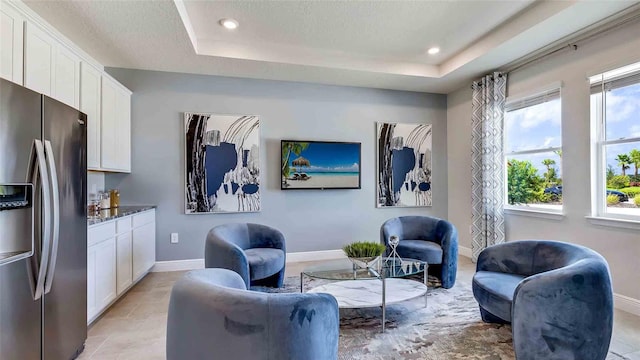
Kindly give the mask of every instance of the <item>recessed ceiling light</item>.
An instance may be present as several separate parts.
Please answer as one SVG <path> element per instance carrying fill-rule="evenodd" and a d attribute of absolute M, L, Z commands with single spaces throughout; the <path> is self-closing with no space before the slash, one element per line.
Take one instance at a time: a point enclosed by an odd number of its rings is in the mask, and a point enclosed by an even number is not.
<path fill-rule="evenodd" d="M 229 19 L 225 18 L 226 19 L 222 19 L 219 21 L 220 25 L 224 27 L 229 30 L 233 30 L 237 28 L 239 25 L 238 21 L 237 21 L 233 19 Z"/>
<path fill-rule="evenodd" d="M 433 55 L 434 55 L 440 52 L 440 48 L 438 47 L 433 47 L 429 49 L 428 50 L 428 54 Z"/>

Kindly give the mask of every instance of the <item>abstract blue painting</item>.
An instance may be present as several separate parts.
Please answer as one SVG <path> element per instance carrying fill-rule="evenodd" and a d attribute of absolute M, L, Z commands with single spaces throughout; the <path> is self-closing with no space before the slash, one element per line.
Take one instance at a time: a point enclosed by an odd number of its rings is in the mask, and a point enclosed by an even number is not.
<path fill-rule="evenodd" d="M 377 130 L 377 181 L 377 207 L 402 207 L 431 206 L 432 202 L 432 124 L 411 124 L 377 123 Z"/>
<path fill-rule="evenodd" d="M 257 115 L 228 115 L 185 113 L 185 167 L 186 171 L 185 182 L 185 210 L 186 214 L 203 213 L 222 213 L 255 212 L 260 211 L 259 119 Z"/>

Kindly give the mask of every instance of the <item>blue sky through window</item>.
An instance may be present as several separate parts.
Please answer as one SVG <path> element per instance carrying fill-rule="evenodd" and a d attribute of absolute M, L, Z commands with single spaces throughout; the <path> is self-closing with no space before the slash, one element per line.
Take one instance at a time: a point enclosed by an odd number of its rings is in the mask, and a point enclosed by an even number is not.
<path fill-rule="evenodd" d="M 517 110 L 507 112 L 505 118 L 505 153 L 520 151 L 550 148 L 551 147 L 560 147 L 562 142 L 561 135 L 561 108 L 560 99 L 554 100 Z"/>
<path fill-rule="evenodd" d="M 520 161 L 530 161 L 537 170 L 539 176 L 543 176 L 547 168 L 542 163 L 543 160 L 548 159 L 554 160 L 558 176 L 561 176 L 561 157 L 552 151 L 548 151 L 534 154 L 523 154 L 512 156 L 507 154 L 512 152 L 532 150 L 541 150 L 556 147 L 561 147 L 561 103 L 559 98 L 547 102 L 512 111 L 506 113 L 505 118 L 505 152 L 508 156 L 508 159 L 516 159 Z"/>
<path fill-rule="evenodd" d="M 640 84 L 633 85 L 619 88 L 606 92 L 606 132 L 607 140 L 615 140 L 623 138 L 635 138 L 640 137 Z M 608 145 L 606 149 L 606 160 L 607 164 L 613 167 L 616 174 L 621 174 L 621 168 L 618 164 L 617 158 L 618 154 L 628 154 L 632 149 L 636 149 L 640 150 L 640 142 L 612 145 Z M 633 164 L 626 174 L 633 174 Z"/>

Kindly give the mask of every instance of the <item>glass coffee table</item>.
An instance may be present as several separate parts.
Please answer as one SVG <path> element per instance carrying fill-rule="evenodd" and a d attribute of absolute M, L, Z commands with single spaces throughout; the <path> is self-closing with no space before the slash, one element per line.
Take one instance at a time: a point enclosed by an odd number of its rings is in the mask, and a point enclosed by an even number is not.
<path fill-rule="evenodd" d="M 427 304 L 427 294 L 428 264 L 422 260 L 392 258 L 380 260 L 378 264 L 366 269 L 357 267 L 347 258 L 338 260 L 327 261 L 304 269 L 301 273 L 300 278 L 301 292 L 305 292 L 304 283 L 304 277 L 334 281 L 311 288 L 306 292 L 315 293 L 329 293 L 335 297 L 340 308 L 357 308 L 382 307 L 382 333 L 385 329 L 386 313 L 386 305 L 406 301 L 424 295 L 426 308 Z M 424 273 L 423 282 L 402 278 L 420 273 Z"/>

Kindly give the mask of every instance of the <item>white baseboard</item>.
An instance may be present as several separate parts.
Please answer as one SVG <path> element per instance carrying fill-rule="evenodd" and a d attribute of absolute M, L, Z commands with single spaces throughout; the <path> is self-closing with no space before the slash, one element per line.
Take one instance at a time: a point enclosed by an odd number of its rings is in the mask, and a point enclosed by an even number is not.
<path fill-rule="evenodd" d="M 342 250 L 325 250 L 323 251 L 295 252 L 287 253 L 287 263 L 325 260 L 330 260 L 344 258 L 346 258 Z M 185 271 L 190 270 L 200 269 L 204 268 L 204 259 L 189 259 L 185 260 L 163 261 L 157 261 L 151 270 L 151 272 Z"/>
<path fill-rule="evenodd" d="M 640 316 L 640 300 L 622 295 L 614 293 L 614 304 L 615 308 L 623 311 L 628 312 L 637 316 Z"/>
<path fill-rule="evenodd" d="M 468 258 L 472 258 L 472 252 L 471 248 L 459 246 L 458 249 L 458 251 L 459 255 L 464 256 Z"/>
<path fill-rule="evenodd" d="M 204 259 L 189 259 L 185 260 L 165 261 L 157 261 L 150 271 L 153 272 L 159 272 L 182 271 L 200 269 L 204 269 Z"/>

